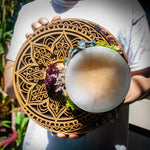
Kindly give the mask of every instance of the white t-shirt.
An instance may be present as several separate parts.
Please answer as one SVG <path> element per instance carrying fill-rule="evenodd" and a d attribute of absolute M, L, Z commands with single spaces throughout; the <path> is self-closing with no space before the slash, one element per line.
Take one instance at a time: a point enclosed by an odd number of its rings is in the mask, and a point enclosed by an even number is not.
<path fill-rule="evenodd" d="M 41 17 L 46 17 L 51 20 L 55 16 L 60 16 L 62 19 L 67 18 L 76 18 L 85 19 L 96 23 L 102 26 L 112 33 L 119 41 L 123 46 L 126 54 L 128 58 L 129 64 L 131 71 L 139 70 L 149 66 L 150 65 L 149 61 L 150 55 L 150 37 L 149 30 L 146 18 L 145 13 L 139 4 L 136 0 L 93 0 L 82 0 L 78 2 L 58 0 L 37 0 L 24 6 L 19 13 L 19 15 L 15 26 L 14 35 L 12 39 L 11 46 L 7 58 L 8 59 L 15 61 L 18 52 L 20 48 L 26 39 L 25 36 L 26 33 L 32 32 L 31 25 L 34 21 L 36 21 Z"/>
<path fill-rule="evenodd" d="M 19 13 L 19 15 L 15 27 L 10 49 L 6 59 L 9 59 L 15 61 L 17 55 L 22 45 L 26 39 L 25 36 L 26 33 L 32 32 L 31 25 L 34 21 L 36 21 L 41 17 L 46 17 L 50 20 L 55 16 L 60 16 L 62 19 L 67 18 L 76 18 L 85 19 L 96 23 L 102 26 L 112 33 L 118 40 L 123 46 L 125 52 L 128 58 L 129 64 L 131 71 L 139 70 L 150 66 L 149 62 L 150 54 L 150 37 L 149 30 L 145 14 L 143 10 L 139 4 L 136 0 L 83 0 L 76 2 L 67 1 L 61 0 L 37 0 L 24 6 Z M 128 125 L 127 127 L 128 117 L 127 110 L 124 105 L 119 114 L 119 118 L 117 122 L 112 124 L 109 124 L 89 133 L 82 137 L 76 140 L 64 139 L 59 138 L 30 120 L 29 126 L 27 131 L 25 140 L 24 145 L 24 150 L 36 149 L 37 150 L 59 150 L 86 149 L 95 150 L 104 149 L 111 150 L 115 149 L 115 144 L 126 144 Z"/>

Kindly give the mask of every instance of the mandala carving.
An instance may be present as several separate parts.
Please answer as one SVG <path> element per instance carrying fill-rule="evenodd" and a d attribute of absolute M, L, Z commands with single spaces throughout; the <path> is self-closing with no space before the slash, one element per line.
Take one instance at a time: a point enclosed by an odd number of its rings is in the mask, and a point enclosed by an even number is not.
<path fill-rule="evenodd" d="M 96 122 L 102 121 L 105 115 L 102 116 L 98 114 L 89 113 L 81 110 L 78 108 L 73 112 L 65 106 L 64 102 L 64 98 L 59 95 L 55 95 L 55 93 L 48 91 L 44 81 L 46 74 L 46 70 L 49 65 L 53 63 L 58 63 L 63 62 L 66 56 L 69 49 L 73 47 L 77 46 L 78 41 L 85 40 L 92 41 L 93 38 L 97 41 L 104 41 L 111 45 L 113 44 L 117 46 L 125 59 L 126 57 L 122 47 L 112 34 L 102 27 L 92 22 L 86 20 L 74 19 L 65 19 L 50 23 L 34 32 L 25 42 L 21 48 L 16 60 L 15 63 L 13 78 L 14 89 L 19 103 L 23 109 L 26 114 L 34 121 L 41 126 L 51 131 L 56 133 L 73 134 L 82 134 L 87 132 L 95 127 Z"/>

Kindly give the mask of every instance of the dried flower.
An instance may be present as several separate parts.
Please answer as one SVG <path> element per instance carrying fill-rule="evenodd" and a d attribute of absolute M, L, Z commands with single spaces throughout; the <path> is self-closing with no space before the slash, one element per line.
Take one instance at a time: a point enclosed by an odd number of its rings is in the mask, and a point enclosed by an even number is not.
<path fill-rule="evenodd" d="M 46 71 L 46 74 L 45 83 L 47 86 L 48 87 L 51 89 L 52 89 L 56 92 L 54 93 L 63 93 L 63 92 L 65 89 L 65 70 L 64 66 L 60 65 L 62 66 L 58 66 L 55 64 L 51 64 Z"/>
<path fill-rule="evenodd" d="M 56 82 L 56 78 L 50 76 L 46 76 L 45 80 L 45 84 L 49 87 L 55 83 Z"/>
<path fill-rule="evenodd" d="M 59 70 L 56 64 L 51 64 L 46 71 L 46 72 L 48 75 L 52 75 L 53 74 L 58 75 L 59 71 Z"/>

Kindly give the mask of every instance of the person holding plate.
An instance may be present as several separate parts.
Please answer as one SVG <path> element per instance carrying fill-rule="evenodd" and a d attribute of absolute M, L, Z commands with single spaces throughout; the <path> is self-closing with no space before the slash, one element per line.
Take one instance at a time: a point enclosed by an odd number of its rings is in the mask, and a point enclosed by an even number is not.
<path fill-rule="evenodd" d="M 89 20 L 104 27 L 113 34 L 122 45 L 127 56 L 128 60 L 128 64 L 130 69 L 131 75 L 131 82 L 129 91 L 125 99 L 124 103 L 129 103 L 134 101 L 147 92 L 150 88 L 150 78 L 149 74 L 150 66 L 149 62 L 150 50 L 150 46 L 149 42 L 150 38 L 149 29 L 147 22 L 145 13 L 138 2 L 135 0 L 99 0 L 95 1 L 87 0 L 36 0 L 24 6 L 23 6 L 19 13 L 19 15 L 15 27 L 10 49 L 7 58 L 7 63 L 5 69 L 5 90 L 11 97 L 15 98 L 15 94 L 13 90 L 12 76 L 13 72 L 14 62 L 20 49 L 22 45 L 26 39 L 32 32 L 32 30 L 35 31 L 41 27 L 47 25 L 49 21 L 48 19 L 53 18 L 52 21 L 68 18 L 76 18 Z M 113 123 L 109 123 L 94 130 L 80 137 L 79 135 L 69 135 L 69 137 L 63 134 L 58 134 L 56 135 L 38 125 L 31 120 L 30 120 L 24 142 L 23 150 L 27 150 L 34 149 L 45 150 L 54 149 L 52 150 L 61 149 L 96 149 L 94 150 L 103 149 L 117 149 L 118 145 L 126 145 L 127 140 L 128 120 L 128 106 L 124 105 L 121 109 L 119 113 L 119 119 Z M 59 17 L 53 17 L 55 16 L 61 16 Z"/>

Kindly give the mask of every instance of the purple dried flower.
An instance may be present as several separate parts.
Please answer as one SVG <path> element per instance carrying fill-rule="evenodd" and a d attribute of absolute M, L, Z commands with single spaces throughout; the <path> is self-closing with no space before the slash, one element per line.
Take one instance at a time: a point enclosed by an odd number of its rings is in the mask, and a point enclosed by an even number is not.
<path fill-rule="evenodd" d="M 64 66 L 60 65 L 58 66 L 55 64 L 51 64 L 46 71 L 46 74 L 45 83 L 47 86 L 48 87 L 53 90 L 56 92 L 54 93 L 62 93 L 64 91 L 65 85 L 65 70 Z"/>
<path fill-rule="evenodd" d="M 55 64 L 51 64 L 46 71 L 48 73 L 46 74 L 52 75 L 53 74 L 58 75 L 59 71 L 56 65 Z"/>
<path fill-rule="evenodd" d="M 63 93 L 64 90 L 63 87 L 58 85 L 57 87 L 56 85 L 55 92 L 58 93 Z"/>
<path fill-rule="evenodd" d="M 54 85 L 55 81 L 56 83 L 56 78 L 48 76 L 46 76 L 45 81 L 45 83 L 48 87 Z"/>
<path fill-rule="evenodd" d="M 51 64 L 46 71 L 45 85 L 46 84 L 49 88 L 49 86 L 53 86 L 56 82 L 56 79 L 59 73 L 59 69 L 58 68 L 55 64 Z"/>

